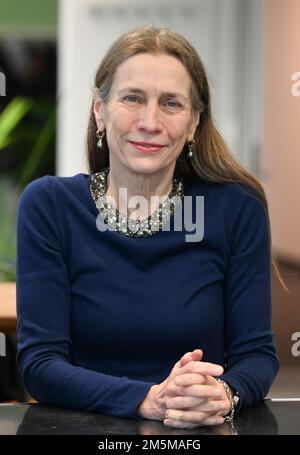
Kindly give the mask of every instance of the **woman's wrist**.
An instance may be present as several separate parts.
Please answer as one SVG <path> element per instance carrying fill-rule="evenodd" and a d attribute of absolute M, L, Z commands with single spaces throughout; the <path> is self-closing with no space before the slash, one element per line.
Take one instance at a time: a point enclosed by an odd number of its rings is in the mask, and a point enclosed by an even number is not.
<path fill-rule="evenodd" d="M 239 396 L 237 392 L 226 382 L 220 379 L 216 379 L 223 387 L 225 391 L 230 406 L 228 411 L 224 416 L 224 420 L 227 421 L 232 421 L 234 416 L 234 412 L 238 402 L 239 398 Z"/>
<path fill-rule="evenodd" d="M 161 384 L 154 384 L 150 389 L 148 393 L 142 402 L 139 406 L 137 410 L 137 414 L 142 417 L 146 419 L 163 421 L 165 413 L 165 405 L 164 400 L 159 394 Z"/>

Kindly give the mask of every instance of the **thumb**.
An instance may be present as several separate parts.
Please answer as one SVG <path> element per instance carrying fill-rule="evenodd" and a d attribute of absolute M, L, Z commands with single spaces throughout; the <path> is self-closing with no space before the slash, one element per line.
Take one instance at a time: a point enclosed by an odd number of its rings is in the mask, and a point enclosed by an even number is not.
<path fill-rule="evenodd" d="M 203 351 L 201 349 L 197 349 L 192 352 L 189 352 L 183 355 L 180 361 L 180 367 L 182 367 L 184 366 L 191 361 L 198 361 L 202 359 L 203 355 Z"/>
<path fill-rule="evenodd" d="M 200 349 L 195 349 L 192 353 L 193 360 L 195 361 L 199 360 L 198 361 L 202 360 L 203 356 L 203 351 Z"/>

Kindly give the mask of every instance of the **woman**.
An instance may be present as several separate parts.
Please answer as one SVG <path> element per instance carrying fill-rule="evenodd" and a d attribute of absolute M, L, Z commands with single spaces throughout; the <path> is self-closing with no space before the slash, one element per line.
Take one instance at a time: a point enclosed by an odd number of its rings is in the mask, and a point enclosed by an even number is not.
<path fill-rule="evenodd" d="M 233 159 L 212 122 L 209 89 L 206 74 L 197 52 L 183 37 L 165 28 L 141 27 L 121 36 L 107 52 L 96 73 L 95 89 L 87 135 L 87 155 L 90 174 L 79 174 L 72 177 L 45 176 L 32 182 L 24 191 L 19 205 L 17 291 L 18 313 L 18 359 L 28 391 L 37 400 L 59 406 L 93 411 L 121 417 L 159 420 L 172 427 L 193 428 L 202 425 L 215 425 L 231 419 L 234 412 L 251 406 L 265 396 L 278 370 L 271 326 L 271 250 L 268 210 L 264 192 L 258 181 Z M 194 218 L 203 235 L 186 237 Z M 274 271 L 280 279 L 274 260 Z"/>

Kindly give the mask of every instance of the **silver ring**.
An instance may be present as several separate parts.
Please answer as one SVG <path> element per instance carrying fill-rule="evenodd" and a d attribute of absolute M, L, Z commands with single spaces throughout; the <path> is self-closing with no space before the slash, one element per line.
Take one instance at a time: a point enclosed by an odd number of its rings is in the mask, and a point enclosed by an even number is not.
<path fill-rule="evenodd" d="M 174 420 L 179 420 L 177 421 L 181 420 L 181 419 L 184 414 L 182 411 L 178 410 L 173 410 L 172 409 L 170 417 L 169 415 L 168 418 L 170 418 Z"/>

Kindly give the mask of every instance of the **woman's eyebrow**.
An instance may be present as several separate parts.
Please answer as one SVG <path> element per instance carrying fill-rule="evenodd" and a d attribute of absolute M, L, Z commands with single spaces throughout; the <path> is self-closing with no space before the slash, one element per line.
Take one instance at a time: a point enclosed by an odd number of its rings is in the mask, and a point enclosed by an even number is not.
<path fill-rule="evenodd" d="M 121 95 L 122 93 L 130 91 L 131 92 L 143 95 L 146 95 L 146 93 L 144 90 L 134 87 L 127 87 L 118 91 L 117 95 Z M 167 91 L 169 92 L 162 92 L 160 95 L 160 97 L 168 96 L 169 97 L 180 97 L 186 100 L 188 98 L 181 93 L 177 92 L 171 92 Z"/>

